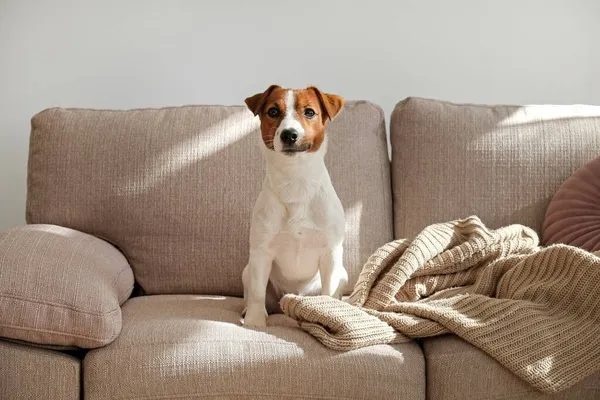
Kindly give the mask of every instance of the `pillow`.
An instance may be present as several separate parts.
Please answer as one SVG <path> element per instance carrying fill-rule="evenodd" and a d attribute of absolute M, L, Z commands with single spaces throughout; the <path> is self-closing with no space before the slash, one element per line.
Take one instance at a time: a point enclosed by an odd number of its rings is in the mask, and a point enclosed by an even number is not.
<path fill-rule="evenodd" d="M 134 280 L 132 271 L 124 255 L 107 242 L 90 235 L 67 228 L 51 225 L 27 225 L 12 229 L 0 236 L 0 337 L 45 345 L 93 348 L 105 345 L 113 341 L 120 332 L 122 323 L 120 306 L 132 292 Z"/>
<path fill-rule="evenodd" d="M 572 245 L 593 252 L 600 250 L 600 158 L 597 158 L 576 171 L 562 184 L 549 204 L 545 216 L 543 226 L 543 242 L 548 245 L 556 243 L 562 243 Z"/>

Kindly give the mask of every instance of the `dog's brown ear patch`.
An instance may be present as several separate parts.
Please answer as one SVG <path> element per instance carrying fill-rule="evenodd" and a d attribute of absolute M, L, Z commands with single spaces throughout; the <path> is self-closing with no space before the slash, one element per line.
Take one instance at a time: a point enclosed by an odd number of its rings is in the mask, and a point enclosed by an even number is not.
<path fill-rule="evenodd" d="M 281 87 L 277 85 L 271 85 L 266 91 L 262 93 L 258 93 L 252 96 L 245 99 L 245 102 L 248 108 L 252 111 L 255 116 L 259 114 L 266 100 L 272 91 Z"/>
<path fill-rule="evenodd" d="M 315 92 L 320 102 L 324 112 L 324 120 L 326 119 L 333 120 L 339 113 L 343 107 L 344 103 L 344 99 L 341 97 L 333 94 L 323 93 L 317 88 L 313 86 L 308 88 Z"/>

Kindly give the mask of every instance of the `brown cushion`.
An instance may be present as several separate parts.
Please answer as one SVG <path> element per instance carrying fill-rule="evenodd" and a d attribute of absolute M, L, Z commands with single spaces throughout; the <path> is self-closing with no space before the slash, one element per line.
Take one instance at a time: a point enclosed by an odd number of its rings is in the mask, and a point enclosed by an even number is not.
<path fill-rule="evenodd" d="M 546 211 L 543 227 L 543 240 L 545 244 L 562 243 L 573 245 L 591 251 L 600 250 L 600 158 L 597 158 L 579 169 L 562 184 L 551 201 Z"/>
<path fill-rule="evenodd" d="M 121 330 L 121 305 L 129 296 L 133 287 L 133 274 L 124 256 L 110 244 L 93 236 L 62 227 L 47 225 L 29 225 L 15 228 L 0 237 L 0 337 L 47 345 L 74 346 L 84 348 L 95 348 L 112 342 Z"/>
<path fill-rule="evenodd" d="M 395 235 L 399 238 L 411 237 L 429 224 L 477 215 L 492 229 L 515 223 L 527 225 L 540 234 L 547 205 L 562 182 L 578 168 L 598 156 L 600 145 L 600 107 L 581 105 L 543 105 L 519 106 L 456 104 L 428 99 L 408 98 L 397 105 L 392 114 L 390 131 L 392 147 L 392 173 L 394 204 Z"/>
<path fill-rule="evenodd" d="M 416 342 L 393 345 L 379 345 L 348 352 L 340 352 L 328 349 L 298 327 L 294 321 L 281 314 L 269 316 L 267 330 L 252 330 L 240 325 L 240 314 L 243 307 L 243 299 L 216 296 L 173 295 L 139 296 L 129 300 L 123 307 L 123 330 L 117 339 L 108 346 L 90 351 L 84 359 L 83 372 L 84 397 L 89 400 L 112 399 L 377 399 L 402 399 L 425 400 L 425 366 L 422 351 Z"/>
<path fill-rule="evenodd" d="M 156 109 L 113 111 L 51 108 L 33 117 L 28 174 L 27 222 L 64 226 L 105 238 L 120 248 L 130 261 L 137 281 L 146 293 L 190 293 L 242 295 L 241 273 L 248 259 L 248 238 L 251 213 L 264 177 L 264 161 L 260 150 L 259 120 L 244 106 L 190 106 Z M 345 208 L 347 217 L 344 261 L 350 276 L 349 292 L 368 256 L 382 243 L 388 242 L 393 237 L 390 176 L 383 113 L 379 107 L 365 101 L 350 101 L 328 128 L 330 139 L 325 160 L 335 188 Z"/>

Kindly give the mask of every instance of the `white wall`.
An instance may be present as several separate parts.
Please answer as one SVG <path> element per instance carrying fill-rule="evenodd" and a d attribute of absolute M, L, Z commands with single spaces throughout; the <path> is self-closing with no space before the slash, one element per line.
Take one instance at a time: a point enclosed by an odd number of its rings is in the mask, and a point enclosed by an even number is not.
<path fill-rule="evenodd" d="M 24 221 L 26 165 L 30 116 L 49 106 L 126 108 L 196 103 L 241 104 L 246 96 L 265 89 L 271 82 L 293 87 L 314 84 L 350 99 L 368 99 L 382 106 L 388 114 L 396 102 L 409 95 L 468 102 L 507 103 L 600 103 L 600 0 L 514 0 L 494 1 L 468 0 L 357 1 L 341 0 L 307 1 L 242 1 L 144 0 L 64 1 L 0 0 L 0 231 Z"/>

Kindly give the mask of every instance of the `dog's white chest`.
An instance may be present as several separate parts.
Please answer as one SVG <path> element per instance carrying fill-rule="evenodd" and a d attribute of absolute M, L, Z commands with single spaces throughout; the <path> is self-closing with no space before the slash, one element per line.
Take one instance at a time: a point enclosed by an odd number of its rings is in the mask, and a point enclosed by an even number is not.
<path fill-rule="evenodd" d="M 322 231 L 306 228 L 290 226 L 276 235 L 273 244 L 277 254 L 284 251 L 294 250 L 296 252 L 304 250 L 314 250 L 327 248 L 327 237 Z"/>
<path fill-rule="evenodd" d="M 325 249 L 328 245 L 328 238 L 323 229 L 325 224 L 324 215 L 319 205 L 302 203 L 298 203 L 287 206 L 287 214 L 282 224 L 280 232 L 276 235 L 273 244 L 278 251 L 294 248 L 297 251 L 312 249 Z"/>
<path fill-rule="evenodd" d="M 282 225 L 282 229 L 276 234 L 272 244 L 275 255 L 273 277 L 277 281 L 281 281 L 292 285 L 313 279 L 317 274 L 319 267 L 319 259 L 328 248 L 328 238 L 322 227 L 322 223 L 319 219 L 319 213 L 314 213 L 315 208 L 304 204 L 288 207 L 288 215 Z M 284 289 L 291 290 L 292 286 Z"/>

